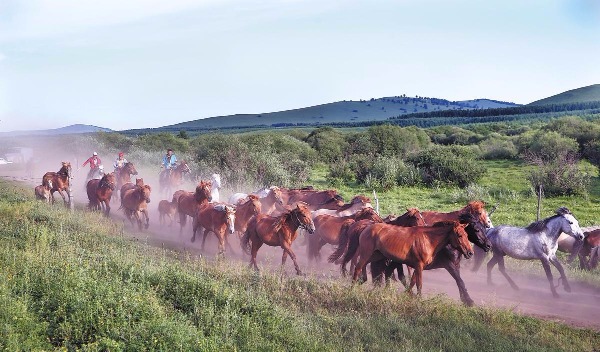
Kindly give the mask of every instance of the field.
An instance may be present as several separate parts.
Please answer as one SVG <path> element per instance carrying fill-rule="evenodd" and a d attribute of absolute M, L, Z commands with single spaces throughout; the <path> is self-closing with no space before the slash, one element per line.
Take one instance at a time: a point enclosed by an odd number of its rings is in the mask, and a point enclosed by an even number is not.
<path fill-rule="evenodd" d="M 150 233 L 136 233 L 121 221 L 122 216 L 115 212 L 112 222 L 79 207 L 73 215 L 59 206 L 49 207 L 32 200 L 30 186 L 0 180 L 0 320 L 0 348 L 7 350 L 49 350 L 62 348 L 92 350 L 370 350 L 445 351 L 498 350 L 567 350 L 592 351 L 600 346 L 599 329 L 574 328 L 555 321 L 546 321 L 516 313 L 511 309 L 480 306 L 466 309 L 454 299 L 427 291 L 422 299 L 400 293 L 397 284 L 391 289 L 373 289 L 368 285 L 353 287 L 337 274 L 312 268 L 308 277 L 292 277 L 277 270 L 280 250 L 258 255 L 264 269 L 259 275 L 246 269 L 246 258 L 239 260 L 234 256 L 215 262 L 212 255 L 199 256 L 198 247 L 187 245 L 176 248 L 167 241 L 189 241 L 157 229 L 154 214 Z M 481 198 L 493 204 L 500 203 L 492 218 L 495 224 L 506 223 L 524 225 L 535 219 L 536 202 L 523 178 L 524 166 L 516 162 L 486 161 L 487 174 L 479 186 L 468 189 L 403 187 L 379 194 L 381 213 L 400 213 L 409 205 L 424 209 L 455 210 L 471 198 Z M 596 183 L 588 197 L 563 197 L 543 200 L 542 217 L 548 216 L 559 206 L 568 205 L 584 227 L 597 224 L 599 188 Z M 599 291 L 598 272 L 581 272 L 572 264 L 567 272 L 578 288 Z M 456 286 L 445 272 L 432 272 L 425 275 L 425 287 Z M 538 263 L 508 261 L 510 272 L 519 271 L 540 277 L 542 270 Z M 326 188 L 325 166 L 315 168 L 309 182 L 319 188 Z M 346 198 L 359 193 L 372 194 L 369 190 L 350 184 L 339 190 Z M 544 278 L 541 283 L 543 295 L 550 295 Z M 160 241 L 152 241 L 153 234 L 163 232 Z M 436 285 L 437 275 L 446 279 Z M 141 174 L 150 175 L 153 169 L 146 169 Z M 477 289 L 466 281 L 472 292 Z"/>

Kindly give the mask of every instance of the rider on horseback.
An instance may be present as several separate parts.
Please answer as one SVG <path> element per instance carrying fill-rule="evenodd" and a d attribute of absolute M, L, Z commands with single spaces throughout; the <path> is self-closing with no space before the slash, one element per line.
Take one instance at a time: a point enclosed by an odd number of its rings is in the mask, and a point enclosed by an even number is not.
<path fill-rule="evenodd" d="M 87 181 L 88 181 L 93 178 L 97 174 L 98 174 L 101 169 L 101 159 L 97 156 L 97 152 L 93 152 L 93 155 L 89 158 L 83 163 L 82 167 L 85 167 L 89 162 L 90 166 L 90 170 L 88 173 L 87 177 Z"/>
<path fill-rule="evenodd" d="M 114 170 L 116 175 L 119 175 L 121 170 L 126 163 L 128 162 L 127 159 L 124 158 L 124 154 L 123 152 L 119 152 L 118 156 L 113 165 L 114 166 Z"/>
<path fill-rule="evenodd" d="M 173 150 L 169 148 L 167 151 L 166 155 L 163 156 L 161 168 L 165 168 L 165 172 L 161 174 L 163 179 L 169 179 L 170 177 L 171 170 L 176 167 L 177 159 L 175 155 L 173 154 Z"/>

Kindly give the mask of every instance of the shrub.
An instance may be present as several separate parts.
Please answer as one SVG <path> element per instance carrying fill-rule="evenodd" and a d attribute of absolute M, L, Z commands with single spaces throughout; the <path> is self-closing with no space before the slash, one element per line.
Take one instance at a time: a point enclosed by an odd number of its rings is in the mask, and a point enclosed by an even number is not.
<path fill-rule="evenodd" d="M 585 146 L 583 152 L 583 156 L 587 158 L 590 162 L 590 163 L 599 168 L 600 168 L 600 140 L 593 140 L 585 144 Z"/>
<path fill-rule="evenodd" d="M 527 136 L 520 140 L 521 144 L 521 153 L 524 155 L 534 154 L 536 158 L 540 158 L 546 161 L 550 161 L 567 154 L 575 155 L 578 151 L 578 144 L 576 140 L 572 138 L 565 137 L 557 132 L 551 131 L 539 131 L 530 136 Z"/>
<path fill-rule="evenodd" d="M 374 153 L 379 155 L 390 156 L 398 156 L 403 157 L 409 154 L 420 150 L 430 145 L 430 139 L 423 130 L 413 127 L 408 127 L 404 128 L 397 126 L 387 125 L 371 126 L 367 132 L 370 141 L 374 147 Z"/>
<path fill-rule="evenodd" d="M 496 134 L 494 134 L 489 137 L 481 142 L 480 142 L 479 146 L 481 150 L 483 158 L 488 160 L 499 159 L 514 159 L 518 155 L 518 151 L 516 147 L 512 141 L 507 138 L 503 138 Z"/>
<path fill-rule="evenodd" d="M 400 159 L 396 157 L 384 156 L 380 156 L 373 158 L 366 156 L 359 156 L 353 160 L 352 164 L 357 181 L 366 185 L 367 187 L 382 190 L 388 190 L 397 185 L 415 185 L 420 183 L 420 172 L 412 165 L 407 165 Z"/>
<path fill-rule="evenodd" d="M 341 159 L 343 156 L 343 152 L 347 147 L 348 144 L 339 130 L 328 127 L 319 127 L 311 132 L 304 140 L 306 142 L 318 153 L 318 157 L 323 161 L 330 162 L 334 162 Z"/>
<path fill-rule="evenodd" d="M 577 195 L 586 195 L 589 186 L 591 182 L 591 176 L 583 171 L 579 166 L 577 158 L 571 154 L 563 153 L 553 160 L 549 160 L 531 155 L 527 156 L 528 161 L 536 166 L 529 175 L 528 179 L 536 195 L 541 184 L 543 192 L 546 196 Z"/>
<path fill-rule="evenodd" d="M 168 148 L 174 149 L 175 153 L 186 152 L 189 150 L 189 143 L 187 139 L 177 138 L 174 134 L 163 132 L 160 133 L 143 135 L 137 138 L 134 143 L 135 146 L 143 150 L 154 151 L 164 151 Z"/>
<path fill-rule="evenodd" d="M 544 129 L 550 131 L 554 131 L 559 133 L 564 136 L 575 139 L 579 145 L 579 150 L 583 152 L 584 146 L 593 140 L 600 138 L 600 125 L 592 122 L 586 121 L 579 117 L 571 116 L 550 121 Z"/>
<path fill-rule="evenodd" d="M 420 170 L 423 182 L 428 185 L 444 184 L 457 185 L 460 187 L 464 187 L 479 180 L 486 171 L 477 164 L 471 153 L 467 149 L 440 147 L 433 147 L 418 153 L 408 158 L 408 161 Z"/>
<path fill-rule="evenodd" d="M 351 165 L 352 164 L 348 162 L 343 160 L 336 163 L 331 164 L 328 173 L 326 177 L 327 182 L 334 187 L 339 188 L 343 185 L 354 181 L 355 175 Z"/>

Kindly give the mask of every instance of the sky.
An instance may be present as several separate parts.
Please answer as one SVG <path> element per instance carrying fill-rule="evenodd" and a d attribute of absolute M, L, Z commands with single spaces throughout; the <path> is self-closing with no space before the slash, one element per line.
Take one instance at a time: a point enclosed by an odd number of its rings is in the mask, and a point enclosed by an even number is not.
<path fill-rule="evenodd" d="M 207 117 L 245 113 L 255 114 L 299 108 L 344 100 L 357 100 L 400 95 L 433 97 L 454 100 L 486 98 L 524 104 L 572 89 L 600 83 L 600 1 L 592 0 L 345 0 L 85 0 L 0 0 L 0 132 L 55 128 L 81 123 L 118 130 L 163 126 Z"/>

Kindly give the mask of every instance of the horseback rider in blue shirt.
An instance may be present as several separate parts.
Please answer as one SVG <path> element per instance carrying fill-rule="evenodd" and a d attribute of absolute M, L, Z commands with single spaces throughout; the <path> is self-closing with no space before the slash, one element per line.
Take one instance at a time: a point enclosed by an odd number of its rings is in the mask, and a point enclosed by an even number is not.
<path fill-rule="evenodd" d="M 173 152 L 173 150 L 169 148 L 167 151 L 166 155 L 163 156 L 161 168 L 164 168 L 166 171 L 164 176 L 163 177 L 167 179 L 171 178 L 170 177 L 171 170 L 175 167 L 176 167 L 177 159 Z"/>

